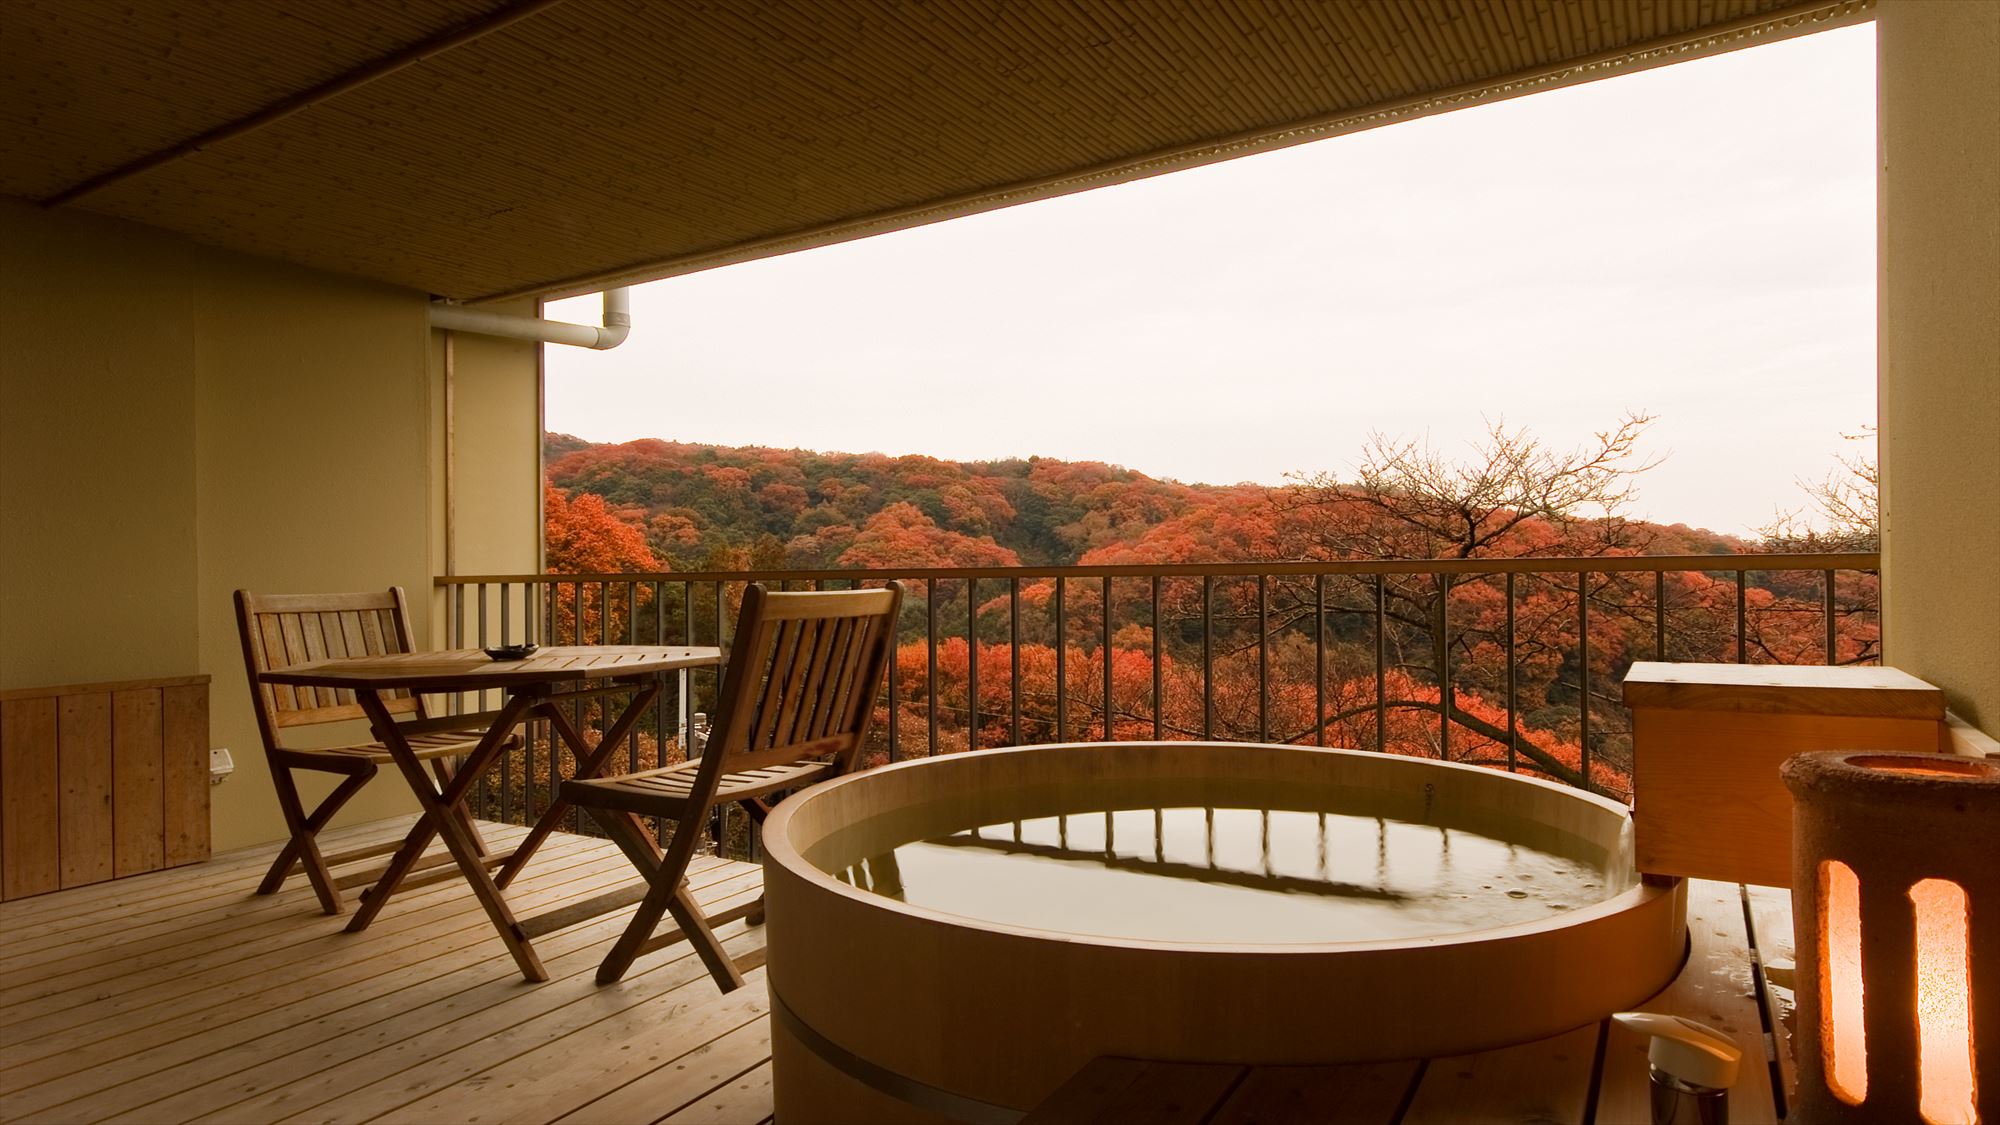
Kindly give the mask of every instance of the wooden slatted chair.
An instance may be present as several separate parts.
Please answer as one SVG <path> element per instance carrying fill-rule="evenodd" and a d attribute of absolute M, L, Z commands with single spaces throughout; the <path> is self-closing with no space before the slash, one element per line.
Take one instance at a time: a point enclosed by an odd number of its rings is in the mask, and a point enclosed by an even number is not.
<path fill-rule="evenodd" d="M 871 725 L 876 695 L 892 655 L 903 589 L 892 582 L 883 590 L 775 593 L 754 584 L 746 590 L 714 725 L 704 754 L 692 762 L 625 775 L 564 782 L 561 798 L 589 811 L 638 868 L 648 887 L 635 916 L 602 962 L 596 977 L 601 985 L 619 980 L 638 956 L 687 938 L 724 993 L 743 985 L 742 976 L 710 928 L 741 917 L 761 920 L 762 898 L 706 917 L 687 889 L 684 876 L 712 809 L 734 801 L 760 824 L 769 810 L 765 795 L 836 777 L 850 769 Z M 676 826 L 664 853 L 639 818 L 671 819 Z M 655 935 L 663 913 L 671 913 L 678 928 Z"/>
<path fill-rule="evenodd" d="M 295 728 L 366 718 L 352 691 L 261 683 L 261 673 L 321 659 L 412 651 L 405 591 L 394 587 L 382 592 L 262 596 L 238 589 L 235 598 L 241 643 L 260 736 L 290 838 L 257 888 L 258 895 L 274 894 L 294 871 L 303 870 L 326 914 L 342 913 L 344 889 L 373 886 L 382 868 L 334 875 L 331 868 L 395 852 L 400 839 L 331 855 L 322 855 L 314 838 L 392 757 L 380 742 L 311 748 L 285 745 L 281 734 Z M 429 761 L 441 784 L 450 777 L 457 758 L 471 751 L 482 737 L 484 716 L 467 716 L 467 727 L 413 734 L 409 739 L 419 758 Z M 306 813 L 292 770 L 309 770 L 339 775 L 341 779 L 319 806 Z M 422 698 L 403 691 L 387 693 L 387 709 L 405 722 L 427 719 Z M 446 855 L 419 860 L 419 867 L 438 867 L 437 876 L 450 875 Z"/>

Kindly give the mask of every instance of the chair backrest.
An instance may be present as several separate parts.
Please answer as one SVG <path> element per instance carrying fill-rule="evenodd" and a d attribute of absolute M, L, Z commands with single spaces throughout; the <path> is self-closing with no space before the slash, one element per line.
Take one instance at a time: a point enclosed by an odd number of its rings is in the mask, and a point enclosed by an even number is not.
<path fill-rule="evenodd" d="M 848 770 L 872 723 L 875 698 L 893 653 L 903 590 L 893 581 L 883 589 L 813 592 L 771 592 L 752 584 L 746 591 L 726 671 L 722 698 L 693 792 L 705 800 L 722 774 L 762 768 L 812 758 L 833 759 L 836 773 Z"/>
<path fill-rule="evenodd" d="M 260 595 L 238 589 L 235 596 L 240 637 L 256 715 L 268 751 L 279 750 L 278 732 L 285 728 L 366 718 L 351 690 L 260 684 L 258 674 L 320 659 L 408 652 L 412 648 L 405 591 L 396 586 L 382 592 L 286 595 Z M 421 700 L 407 691 L 384 692 L 384 703 L 391 713 L 423 715 Z"/>

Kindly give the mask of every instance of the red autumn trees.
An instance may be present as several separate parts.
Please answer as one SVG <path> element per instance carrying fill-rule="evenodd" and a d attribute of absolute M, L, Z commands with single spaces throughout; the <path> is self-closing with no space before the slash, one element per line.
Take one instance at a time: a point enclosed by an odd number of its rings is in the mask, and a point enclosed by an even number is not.
<path fill-rule="evenodd" d="M 558 573 L 660 572 L 661 604 L 651 610 L 652 582 L 565 585 L 556 601 L 556 639 L 577 635 L 574 606 L 582 605 L 582 640 L 636 626 L 641 638 L 711 643 L 735 613 L 741 581 L 676 583 L 670 571 L 721 571 L 1444 558 L 1494 562 L 1487 573 L 1237 577 L 1089 578 L 917 582 L 909 591 L 892 701 L 885 700 L 875 750 L 886 755 L 891 724 L 900 756 L 1068 737 L 1262 739 L 1355 746 L 1515 768 L 1622 794 L 1630 758 L 1629 728 L 1616 685 L 1634 659 L 1824 661 L 1831 606 L 1835 661 L 1869 661 L 1879 650 L 1874 576 L 1842 571 L 1830 592 L 1821 572 L 1761 572 L 1747 555 L 1740 599 L 1735 572 L 1553 573 L 1518 559 L 1748 553 L 1755 545 L 1684 527 L 1642 523 L 1623 515 L 1646 419 L 1634 416 L 1575 450 L 1550 449 L 1523 431 L 1496 427 L 1468 459 L 1450 460 L 1423 445 L 1378 438 L 1365 452 L 1357 483 L 1305 476 L 1284 487 L 1186 485 L 1096 463 L 1028 459 L 981 463 L 640 441 L 607 447 L 551 436 L 550 571 Z"/>

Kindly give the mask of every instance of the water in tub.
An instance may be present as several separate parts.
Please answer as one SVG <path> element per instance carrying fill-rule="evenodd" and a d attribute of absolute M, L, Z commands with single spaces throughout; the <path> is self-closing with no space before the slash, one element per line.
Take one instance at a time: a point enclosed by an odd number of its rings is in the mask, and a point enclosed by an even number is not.
<path fill-rule="evenodd" d="M 973 826 L 888 848 L 831 869 L 844 882 L 912 904 L 991 923 L 1087 935 L 1191 943 L 1307 943 L 1421 938 L 1537 920 L 1610 897 L 1630 884 L 1629 860 L 1535 826 L 1494 823 L 1449 826 L 1395 819 L 1357 795 L 1333 810 L 1176 806 L 1048 815 Z"/>

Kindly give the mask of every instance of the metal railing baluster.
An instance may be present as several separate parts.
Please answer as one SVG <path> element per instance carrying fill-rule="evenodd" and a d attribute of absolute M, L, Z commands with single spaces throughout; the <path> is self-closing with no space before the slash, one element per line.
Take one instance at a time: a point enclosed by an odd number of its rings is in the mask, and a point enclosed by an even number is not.
<path fill-rule="evenodd" d="M 1376 751 L 1387 751 L 1386 650 L 1386 575 L 1377 573 L 1374 582 L 1374 626 L 1373 630 L 1374 648 Z"/>
<path fill-rule="evenodd" d="M 1115 737 L 1113 719 L 1114 707 L 1113 688 L 1112 633 L 1112 578 L 1107 575 L 1102 579 L 1101 596 L 1101 636 L 1100 641 L 1103 681 L 1103 717 L 1101 729 L 1101 741 L 1113 741 Z"/>
<path fill-rule="evenodd" d="M 1059 576 L 1054 581 L 1055 663 L 1056 693 L 1055 697 L 1057 742 L 1068 742 L 1067 687 L 1067 628 L 1064 579 Z"/>
<path fill-rule="evenodd" d="M 1746 572 L 1738 569 L 1735 573 L 1735 612 L 1736 662 L 1740 664 L 1747 663 L 1747 607 Z"/>
<path fill-rule="evenodd" d="M 1512 571 L 1505 575 L 1505 625 L 1507 745 L 1507 768 L 1509 772 L 1517 772 L 1519 739 L 1518 722 L 1518 699 L 1517 678 L 1518 674 L 1516 576 Z"/>
<path fill-rule="evenodd" d="M 1659 661 L 1666 661 L 1666 589 L 1665 582 L 1666 572 L 1662 570 L 1654 573 L 1654 588 L 1655 616 L 1654 625 L 1655 639 L 1654 660 Z"/>
<path fill-rule="evenodd" d="M 1214 738 L 1213 642 L 1213 576 L 1202 575 L 1202 690 L 1203 694 L 1202 733 L 1205 740 Z"/>
<path fill-rule="evenodd" d="M 1326 636 L 1327 632 L 1326 611 L 1326 574 L 1315 575 L 1314 617 L 1315 681 L 1314 689 L 1315 709 L 1313 727 L 1315 746 L 1325 746 L 1326 700 Z"/>
<path fill-rule="evenodd" d="M 1591 670 L 1589 636 L 1589 571 L 1578 571 L 1578 631 L 1580 696 L 1579 771 L 1585 792 L 1593 791 L 1590 773 L 1592 751 L 1591 716 Z"/>
<path fill-rule="evenodd" d="M 1258 741 L 1269 742 L 1269 618 L 1268 577 L 1260 574 L 1257 578 L 1256 590 L 1258 619 L 1257 661 L 1257 674 L 1258 696 L 1257 708 L 1258 722 Z"/>
<path fill-rule="evenodd" d="M 1010 632 L 1010 742 L 1014 745 L 1021 744 L 1021 673 L 1020 669 L 1021 629 L 1020 579 L 1012 576 L 1009 580 Z"/>
<path fill-rule="evenodd" d="M 1449 613 L 1451 578 L 1450 574 L 1440 574 L 1438 580 L 1439 595 L 1437 620 L 1438 640 L 1438 668 L 1440 695 L 1439 755 L 1441 760 L 1451 760 L 1451 713 L 1454 707 L 1454 687 L 1451 672 L 1451 643 Z"/>
<path fill-rule="evenodd" d="M 927 701 L 928 733 L 926 756 L 935 756 L 937 752 L 938 734 L 938 642 L 936 600 L 936 579 L 927 579 L 926 584 L 927 663 L 928 669 L 926 697 Z"/>
<path fill-rule="evenodd" d="M 1163 673 L 1161 615 L 1161 577 L 1157 574 L 1150 577 L 1150 651 L 1152 682 L 1152 735 L 1155 740 L 1163 739 Z"/>
<path fill-rule="evenodd" d="M 976 579 L 968 577 L 965 581 L 965 592 L 967 608 L 967 745 L 969 750 L 980 749 L 979 681 L 978 672 L 978 635 Z"/>

